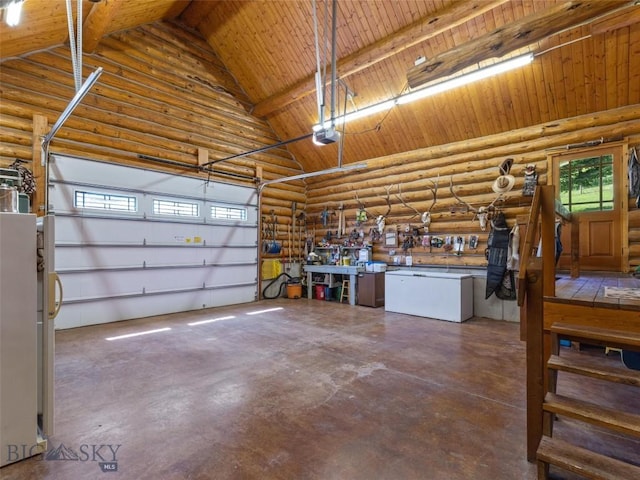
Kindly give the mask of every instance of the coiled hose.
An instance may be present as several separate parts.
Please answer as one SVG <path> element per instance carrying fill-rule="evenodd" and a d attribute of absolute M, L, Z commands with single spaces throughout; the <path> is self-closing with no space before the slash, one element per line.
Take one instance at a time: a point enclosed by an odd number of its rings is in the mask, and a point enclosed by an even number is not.
<path fill-rule="evenodd" d="M 283 287 L 286 287 L 287 284 L 296 284 L 300 283 L 300 277 L 292 277 L 286 273 L 282 273 L 274 278 L 263 288 L 262 295 L 264 299 L 275 299 L 279 297 L 283 294 Z M 268 296 L 266 293 L 267 289 L 268 289 L 282 277 L 282 276 L 286 276 L 289 280 L 286 282 L 282 282 L 277 293 L 275 296 Z"/>

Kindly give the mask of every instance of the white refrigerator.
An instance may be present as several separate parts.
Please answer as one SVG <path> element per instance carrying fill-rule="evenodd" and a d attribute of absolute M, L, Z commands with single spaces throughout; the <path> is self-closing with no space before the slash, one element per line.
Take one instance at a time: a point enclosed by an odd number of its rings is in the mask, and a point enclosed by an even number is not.
<path fill-rule="evenodd" d="M 54 318 L 57 307 L 55 300 L 56 277 L 53 262 L 54 217 L 50 216 L 37 218 L 32 214 L 0 212 L 0 467 L 43 452 L 47 446 L 46 437 L 53 434 L 53 410 Z"/>

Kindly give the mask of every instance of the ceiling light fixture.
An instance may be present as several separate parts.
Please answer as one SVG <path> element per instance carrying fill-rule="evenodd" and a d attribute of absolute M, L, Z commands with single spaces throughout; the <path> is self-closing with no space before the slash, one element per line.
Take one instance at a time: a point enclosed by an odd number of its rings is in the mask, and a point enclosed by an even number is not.
<path fill-rule="evenodd" d="M 534 58 L 533 52 L 524 55 L 518 56 L 505 61 L 501 62 L 428 86 L 377 104 L 372 105 L 359 110 L 354 111 L 338 117 L 334 120 L 334 125 L 345 123 L 391 109 L 393 106 L 406 104 L 421 99 L 438 94 L 499 74 L 524 66 L 532 62 Z M 312 127 L 315 132 L 331 126 L 327 121 L 323 126 L 317 124 Z"/>
<path fill-rule="evenodd" d="M 10 0 L 7 2 L 1 2 L 0 7 L 5 10 L 5 21 L 8 26 L 13 27 L 17 26 L 20 22 L 22 7 L 24 0 Z"/>
<path fill-rule="evenodd" d="M 534 57 L 532 53 L 528 53 L 505 61 L 497 63 L 451 79 L 412 92 L 401 96 L 396 99 L 397 103 L 401 105 L 420 99 L 450 90 L 518 68 L 526 65 L 532 62 Z"/>

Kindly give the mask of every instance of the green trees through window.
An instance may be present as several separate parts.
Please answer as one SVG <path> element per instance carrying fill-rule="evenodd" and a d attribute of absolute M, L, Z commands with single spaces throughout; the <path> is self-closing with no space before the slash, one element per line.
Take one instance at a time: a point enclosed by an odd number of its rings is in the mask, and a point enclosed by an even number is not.
<path fill-rule="evenodd" d="M 575 159 L 561 163 L 559 172 L 560 186 L 560 199 L 563 205 L 573 212 L 600 211 L 612 210 L 614 206 L 614 195 L 613 154 L 597 156 L 587 158 Z"/>

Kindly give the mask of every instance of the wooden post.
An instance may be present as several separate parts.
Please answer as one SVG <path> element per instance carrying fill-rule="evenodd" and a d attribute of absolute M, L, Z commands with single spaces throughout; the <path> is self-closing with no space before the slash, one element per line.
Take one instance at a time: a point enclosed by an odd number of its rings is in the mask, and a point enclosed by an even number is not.
<path fill-rule="evenodd" d="M 571 237 L 570 266 L 570 272 L 571 278 L 577 278 L 580 276 L 580 272 L 579 237 L 579 229 L 580 231 L 579 223 L 579 219 L 574 215 L 572 215 L 571 220 Z"/>
<path fill-rule="evenodd" d="M 41 151 L 42 137 L 47 134 L 48 126 L 48 119 L 45 115 L 34 114 L 32 122 L 32 170 L 36 183 L 36 190 L 31 199 L 32 205 L 32 212 L 39 216 L 43 216 L 45 211 L 44 198 L 45 200 L 45 190 L 47 187 L 45 184 L 45 172 L 41 160 Z"/>
<path fill-rule="evenodd" d="M 105 34 L 109 33 L 108 29 L 115 15 L 119 12 L 121 5 L 121 0 L 111 0 L 93 4 L 91 9 L 85 20 L 83 30 L 83 51 L 86 53 L 93 53 L 101 39 Z"/>
<path fill-rule="evenodd" d="M 543 422 L 542 407 L 544 399 L 543 318 L 543 296 L 544 283 L 542 267 L 542 262 L 540 258 L 532 258 L 528 265 L 526 278 L 527 286 L 526 300 L 527 332 L 526 355 L 527 435 L 527 460 L 533 462 L 536 458 L 536 451 L 542 435 Z"/>
<path fill-rule="evenodd" d="M 209 153 L 208 149 L 199 147 L 197 150 L 197 156 L 198 164 L 199 166 L 203 166 L 205 164 L 209 161 Z"/>
<path fill-rule="evenodd" d="M 534 242 L 538 228 L 541 198 L 541 191 L 539 186 L 535 191 L 525 231 L 523 247 L 521 251 L 521 260 L 520 269 L 518 275 L 518 286 L 517 301 L 520 308 L 520 339 L 525 342 L 527 338 L 527 308 L 526 304 L 527 288 L 527 268 L 529 264 Z"/>
<path fill-rule="evenodd" d="M 258 287 L 257 300 L 262 300 L 262 267 L 263 257 L 262 242 L 265 240 L 262 236 L 262 229 L 263 229 L 261 212 L 262 206 L 262 190 L 259 185 L 258 190 L 258 209 L 257 213 L 258 229 L 258 243 L 257 248 L 258 254 L 257 265 L 258 263 L 257 281 Z M 262 181 L 263 175 L 263 169 L 261 165 L 256 166 L 255 177 L 257 180 L 258 184 Z"/>
<path fill-rule="evenodd" d="M 541 191 L 541 212 L 542 260 L 543 264 L 542 269 L 544 277 L 544 287 L 543 296 L 555 296 L 555 214 L 554 191 L 555 187 L 552 185 L 544 185 L 540 187 Z"/>

